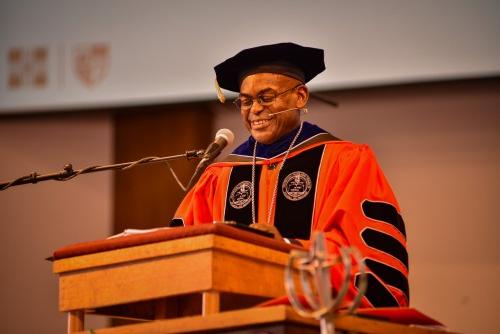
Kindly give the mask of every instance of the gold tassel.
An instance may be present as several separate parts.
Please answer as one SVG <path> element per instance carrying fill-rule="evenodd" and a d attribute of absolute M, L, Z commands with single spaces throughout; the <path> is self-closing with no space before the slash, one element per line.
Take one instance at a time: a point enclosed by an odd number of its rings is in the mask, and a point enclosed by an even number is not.
<path fill-rule="evenodd" d="M 215 87 L 217 95 L 218 98 L 221 103 L 225 103 L 226 98 L 225 97 L 222 91 L 222 90 L 219 85 L 217 79 L 215 79 Z"/>

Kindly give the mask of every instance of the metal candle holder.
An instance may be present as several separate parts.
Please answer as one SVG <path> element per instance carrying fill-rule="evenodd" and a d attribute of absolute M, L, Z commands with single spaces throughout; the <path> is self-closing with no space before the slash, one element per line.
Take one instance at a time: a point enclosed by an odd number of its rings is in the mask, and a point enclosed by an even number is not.
<path fill-rule="evenodd" d="M 367 283 L 365 272 L 365 263 L 356 249 L 344 247 L 340 248 L 339 254 L 328 254 L 324 233 L 316 232 L 313 238 L 312 246 L 309 252 L 295 250 L 291 251 L 288 263 L 285 269 L 285 288 L 292 306 L 298 314 L 304 317 L 312 317 L 319 320 L 322 334 L 334 334 L 334 312 L 338 309 L 347 293 L 351 281 L 352 257 L 354 257 L 359 265 L 360 281 L 358 292 L 348 308 L 347 313 L 352 313 L 358 307 L 365 292 Z M 337 294 L 333 296 L 331 281 L 331 267 L 337 265 L 343 265 L 343 276 Z M 298 271 L 299 278 L 303 294 L 309 307 L 304 306 L 299 299 L 293 278 L 293 271 Z"/>

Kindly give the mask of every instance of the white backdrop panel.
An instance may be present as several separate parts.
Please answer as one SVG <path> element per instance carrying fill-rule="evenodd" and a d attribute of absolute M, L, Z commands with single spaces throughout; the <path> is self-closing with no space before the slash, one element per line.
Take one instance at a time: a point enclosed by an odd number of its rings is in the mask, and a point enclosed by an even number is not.
<path fill-rule="evenodd" d="M 270 43 L 290 41 L 326 49 L 327 71 L 313 81 L 312 88 L 335 88 L 500 74 L 500 1 L 443 0 L 317 1 L 276 1 L 184 0 L 180 1 L 85 0 L 75 1 L 53 0 L 2 0 L 0 6 L 0 113 L 128 105 L 146 103 L 187 101 L 213 98 L 213 66 L 243 48 Z M 12 68 L 8 60 L 13 48 L 30 49 L 42 45 L 47 51 L 46 71 L 47 80 L 41 89 L 27 84 L 13 89 L 9 83 Z M 102 79 L 90 88 L 81 83 L 74 71 L 75 48 L 83 44 L 104 43 L 109 49 L 109 65 Z"/>

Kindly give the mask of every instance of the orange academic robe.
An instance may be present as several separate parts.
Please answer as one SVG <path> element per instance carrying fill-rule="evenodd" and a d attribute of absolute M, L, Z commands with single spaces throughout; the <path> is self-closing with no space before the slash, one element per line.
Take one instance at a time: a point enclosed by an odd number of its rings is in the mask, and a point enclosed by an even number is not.
<path fill-rule="evenodd" d="M 333 136 L 325 133 L 304 141 L 295 147 L 290 153 L 280 173 L 279 168 L 285 154 L 269 159 L 258 159 L 256 166 L 256 221 L 267 224 L 269 209 L 271 213 L 270 224 L 274 224 L 285 238 L 298 239 L 304 246 L 309 247 L 311 231 L 324 231 L 330 252 L 337 253 L 341 246 L 353 246 L 358 248 L 366 262 L 368 275 L 368 289 L 362 301 L 362 307 L 408 306 L 409 300 L 408 271 L 408 260 L 405 229 L 397 201 L 369 146 L 336 140 Z M 180 220 L 186 225 L 212 223 L 216 221 L 231 220 L 246 224 L 252 223 L 251 206 L 251 187 L 252 157 L 231 155 L 225 161 L 214 163 L 207 168 L 196 185 L 191 189 L 177 210 L 174 219 Z M 357 291 L 358 277 L 354 272 L 348 295 L 351 299 Z M 332 274 L 333 288 L 338 288 L 340 271 L 333 269 Z M 269 208 L 277 181 L 277 194 L 274 207 Z"/>

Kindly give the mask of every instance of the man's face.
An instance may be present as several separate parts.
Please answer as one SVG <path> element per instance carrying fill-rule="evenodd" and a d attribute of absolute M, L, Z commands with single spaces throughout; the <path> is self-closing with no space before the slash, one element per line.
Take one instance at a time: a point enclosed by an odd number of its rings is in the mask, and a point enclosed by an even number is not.
<path fill-rule="evenodd" d="M 303 86 L 291 89 L 301 83 L 297 80 L 283 75 L 271 73 L 257 73 L 244 78 L 240 88 L 240 98 L 255 98 L 260 95 L 278 94 L 287 90 L 292 89 L 290 91 L 276 97 L 275 101 L 271 105 L 263 106 L 255 100 L 251 108 L 247 110 L 241 110 L 242 119 L 245 126 L 257 142 L 264 144 L 271 144 L 286 134 L 300 125 L 300 111 L 289 111 L 273 116 L 269 114 L 293 108 L 301 108 L 305 106 L 308 96 L 307 88 Z"/>

